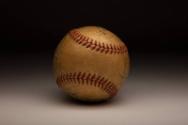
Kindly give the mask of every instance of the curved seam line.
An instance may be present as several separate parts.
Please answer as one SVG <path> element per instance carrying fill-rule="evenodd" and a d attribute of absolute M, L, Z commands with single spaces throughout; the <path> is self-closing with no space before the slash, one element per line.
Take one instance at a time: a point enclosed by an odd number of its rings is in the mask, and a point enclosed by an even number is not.
<path fill-rule="evenodd" d="M 112 96 L 116 95 L 117 91 L 117 88 L 116 87 L 112 82 L 105 78 L 99 75 L 89 73 L 81 72 L 76 72 L 72 73 L 66 73 L 64 74 L 60 73 L 60 76 L 57 77 L 57 83 L 59 88 L 60 86 L 60 88 L 69 83 L 76 84 L 84 84 L 94 86 L 99 88 L 103 90 L 107 93 L 112 97 Z"/>
<path fill-rule="evenodd" d="M 126 52 L 127 52 L 127 47 L 126 49 L 125 45 L 121 45 L 117 46 L 118 45 L 107 44 L 103 42 L 100 42 L 89 37 L 85 36 L 78 31 L 77 30 L 73 30 L 69 32 L 69 34 L 73 40 L 77 42 L 79 44 L 87 48 L 91 48 L 89 49 L 94 50 L 101 53 L 110 54 L 122 54 Z"/>

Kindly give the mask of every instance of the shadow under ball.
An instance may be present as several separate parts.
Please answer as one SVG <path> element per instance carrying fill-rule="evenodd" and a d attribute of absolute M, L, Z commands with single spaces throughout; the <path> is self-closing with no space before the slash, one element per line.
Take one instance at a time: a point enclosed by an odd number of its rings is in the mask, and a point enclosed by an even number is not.
<path fill-rule="evenodd" d="M 126 46 L 116 35 L 104 28 L 95 26 L 84 26 L 86 27 L 77 28 L 72 30 L 66 34 L 57 47 L 54 56 L 54 69 L 57 86 L 61 89 L 67 94 L 72 97 L 79 100 L 86 101 L 100 101 L 109 99 L 115 96 L 121 87 L 123 82 L 128 75 L 129 67 L 129 61 L 128 50 Z"/>

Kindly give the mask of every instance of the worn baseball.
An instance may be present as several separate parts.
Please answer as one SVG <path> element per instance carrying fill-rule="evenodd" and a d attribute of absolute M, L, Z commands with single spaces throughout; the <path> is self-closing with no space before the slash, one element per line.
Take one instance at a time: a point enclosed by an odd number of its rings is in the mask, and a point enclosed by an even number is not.
<path fill-rule="evenodd" d="M 120 88 L 125 79 L 128 75 L 129 65 L 129 60 L 128 51 L 126 45 L 116 35 L 104 28 L 95 26 L 84 26 L 86 27 L 77 28 L 72 30 L 68 33 L 65 36 L 60 42 L 56 49 L 54 57 L 54 68 L 56 80 L 58 87 L 62 89 L 66 93 L 74 98 L 84 101 L 97 101 L 106 100 L 111 98 L 115 96 Z"/>

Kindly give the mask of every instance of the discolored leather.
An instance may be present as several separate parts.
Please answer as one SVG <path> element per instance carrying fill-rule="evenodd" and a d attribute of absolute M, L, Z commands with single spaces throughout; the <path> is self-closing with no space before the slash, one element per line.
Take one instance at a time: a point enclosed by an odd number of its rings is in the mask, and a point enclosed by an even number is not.
<path fill-rule="evenodd" d="M 91 26 L 87 26 L 85 27 L 77 28 L 72 30 L 68 33 L 66 35 L 60 42 L 56 49 L 54 56 L 54 67 L 55 77 L 57 81 L 58 86 L 63 89 L 65 93 L 77 99 L 87 101 L 98 101 L 108 99 L 112 97 L 117 93 L 121 86 L 125 78 L 127 78 L 129 69 L 129 60 L 128 51 L 126 45 L 115 35 L 111 32 L 101 27 Z"/>

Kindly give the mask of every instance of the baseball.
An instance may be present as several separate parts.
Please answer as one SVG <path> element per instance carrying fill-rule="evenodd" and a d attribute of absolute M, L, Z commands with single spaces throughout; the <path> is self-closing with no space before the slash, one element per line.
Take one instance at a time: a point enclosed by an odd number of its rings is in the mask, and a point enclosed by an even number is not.
<path fill-rule="evenodd" d="M 116 35 L 104 28 L 95 26 L 84 26 L 86 27 L 77 28 L 70 31 L 65 36 L 60 42 L 56 49 L 54 56 L 54 69 L 57 86 L 62 89 L 65 93 L 74 98 L 79 100 L 86 101 L 97 101 L 106 100 L 111 98 L 115 96 L 120 88 L 125 79 L 128 75 L 129 67 L 129 61 L 128 50 L 125 44 Z"/>

